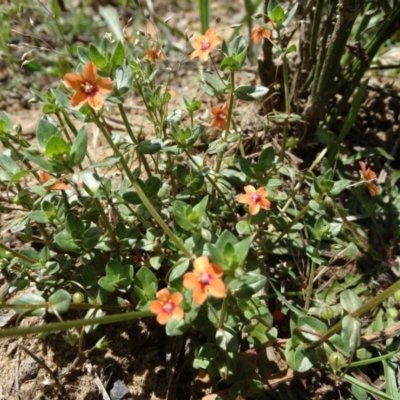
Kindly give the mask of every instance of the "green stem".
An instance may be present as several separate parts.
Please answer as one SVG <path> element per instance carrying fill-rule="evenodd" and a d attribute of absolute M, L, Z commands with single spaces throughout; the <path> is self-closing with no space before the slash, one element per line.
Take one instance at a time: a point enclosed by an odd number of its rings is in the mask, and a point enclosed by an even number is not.
<path fill-rule="evenodd" d="M 271 251 L 272 246 L 275 246 L 289 231 L 308 211 L 310 207 L 309 205 L 306 205 L 296 216 L 289 224 L 285 229 L 285 230 L 281 232 L 281 233 L 275 241 L 268 247 L 266 251 L 268 253 L 270 249 Z"/>
<path fill-rule="evenodd" d="M 161 217 L 157 212 L 137 182 L 137 181 L 129 167 L 124 158 L 113 141 L 109 133 L 99 119 L 95 111 L 91 110 L 95 122 L 104 136 L 116 156 L 118 156 L 122 167 L 130 182 L 144 205 L 159 225 L 170 238 L 177 248 L 181 250 L 183 254 L 189 258 L 193 255 L 186 249 L 184 245 L 169 228 Z"/>
<path fill-rule="evenodd" d="M 219 193 L 219 194 L 222 198 L 232 214 L 236 213 L 234 209 L 231 205 L 225 195 L 211 176 L 207 173 L 206 175 L 205 173 L 205 177 L 210 183 L 213 187 L 214 191 Z M 185 150 L 185 152 L 191 162 L 195 165 L 197 169 L 200 169 L 199 165 L 197 164 L 195 160 L 187 150 Z"/>
<path fill-rule="evenodd" d="M 133 133 L 132 129 L 129 122 L 124 108 L 122 104 L 118 104 L 118 108 L 129 136 L 134 144 L 138 145 L 138 142 L 136 138 Z M 138 152 L 137 153 L 146 170 L 146 172 L 149 178 L 151 175 L 151 171 L 146 158 L 143 154 L 142 154 Z"/>
<path fill-rule="evenodd" d="M 359 317 L 378 306 L 380 304 L 395 293 L 398 290 L 400 290 L 400 279 L 398 281 L 385 290 L 374 297 L 352 313 L 350 313 L 351 317 L 355 318 Z M 342 329 L 342 320 L 340 320 L 326 332 L 322 338 L 311 345 L 310 348 L 316 348 L 324 342 Z"/>
<path fill-rule="evenodd" d="M 220 315 L 218 326 L 218 328 L 223 328 L 225 319 L 226 317 L 227 310 L 228 304 L 228 296 L 226 296 L 223 300 L 223 302 Z"/>
<path fill-rule="evenodd" d="M 14 250 L 6 245 L 2 242 L 0 240 L 0 248 L 4 249 L 5 251 L 9 252 L 15 256 L 25 261 L 31 263 L 29 264 L 34 264 L 38 263 L 38 261 L 33 259 Z"/>
<path fill-rule="evenodd" d="M 46 333 L 60 331 L 92 325 L 103 324 L 108 324 L 134 320 L 137 319 L 149 317 L 154 315 L 149 311 L 136 311 L 138 312 L 133 312 L 118 314 L 95 318 L 83 319 L 61 322 L 52 323 L 40 326 L 36 326 L 21 328 L 20 327 L 4 329 L 0 331 L 0 338 L 13 337 L 19 337 L 31 334 Z"/>
<path fill-rule="evenodd" d="M 283 134 L 283 138 L 281 148 L 280 158 L 280 162 L 283 162 L 285 154 L 289 128 L 290 103 L 290 96 L 289 77 L 288 64 L 287 60 L 286 53 L 283 49 L 283 44 L 279 29 L 278 29 L 278 38 L 282 52 L 283 50 L 282 57 L 283 83 L 284 87 L 285 107 L 285 112 L 286 116 L 284 121 Z"/>
<path fill-rule="evenodd" d="M 312 295 L 313 293 L 313 283 L 315 275 L 316 268 L 316 264 L 313 260 L 311 266 L 311 267 L 308 284 L 307 288 L 305 304 L 304 308 L 307 313 L 308 311 Z M 318 255 L 318 252 L 320 247 L 321 241 L 317 241 L 317 245 L 315 248 L 314 255 Z"/>

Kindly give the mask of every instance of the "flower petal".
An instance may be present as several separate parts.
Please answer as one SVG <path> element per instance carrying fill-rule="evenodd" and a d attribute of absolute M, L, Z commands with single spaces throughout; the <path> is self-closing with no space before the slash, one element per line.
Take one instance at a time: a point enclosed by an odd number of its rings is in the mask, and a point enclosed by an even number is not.
<path fill-rule="evenodd" d="M 254 202 L 250 202 L 249 209 L 249 211 L 250 215 L 254 215 L 258 214 L 258 213 L 260 210 L 260 205 L 258 203 Z"/>
<path fill-rule="evenodd" d="M 248 185 L 244 187 L 244 190 L 246 194 L 250 195 L 255 193 L 256 191 L 256 190 L 253 185 Z"/>
<path fill-rule="evenodd" d="M 172 294 L 170 300 L 175 307 L 179 305 L 182 301 L 183 300 L 183 296 L 180 292 L 176 292 Z"/>
<path fill-rule="evenodd" d="M 224 272 L 222 268 L 219 265 L 215 264 L 210 264 L 210 266 L 209 273 L 212 278 L 218 278 L 222 276 Z"/>
<path fill-rule="evenodd" d="M 221 298 L 226 296 L 226 287 L 224 283 L 221 279 L 213 279 L 208 287 L 208 290 L 212 297 Z"/>
<path fill-rule="evenodd" d="M 88 62 L 85 66 L 83 70 L 82 76 L 85 82 L 89 82 L 90 83 L 93 85 L 95 82 L 97 78 L 97 69 L 96 65 L 92 62 Z"/>
<path fill-rule="evenodd" d="M 111 92 L 113 89 L 113 82 L 111 79 L 107 78 L 99 78 L 96 82 L 95 86 L 94 86 L 97 91 L 102 94 L 106 94 Z"/>
<path fill-rule="evenodd" d="M 265 209 L 268 210 L 270 209 L 271 205 L 270 201 L 264 198 L 261 198 L 259 201 L 260 206 Z"/>
<path fill-rule="evenodd" d="M 39 178 L 41 182 L 41 183 L 45 183 L 49 181 L 51 179 L 51 175 L 48 173 L 44 171 L 39 171 L 38 174 L 39 174 Z"/>
<path fill-rule="evenodd" d="M 251 199 L 249 194 L 241 194 L 236 197 L 238 198 L 236 198 L 239 203 L 248 204 L 251 202 Z"/>
<path fill-rule="evenodd" d="M 202 287 L 204 286 L 200 285 L 201 284 L 197 285 L 193 292 L 193 299 L 196 304 L 201 305 L 206 301 L 207 295 L 206 287 Z"/>
<path fill-rule="evenodd" d="M 50 190 L 65 190 L 69 189 L 69 185 L 65 184 L 66 183 L 59 181 L 61 180 L 57 180 L 55 184 L 50 187 Z"/>
<path fill-rule="evenodd" d="M 168 289 L 166 288 L 159 290 L 157 294 L 157 299 L 164 302 L 169 301 L 171 299 L 171 295 Z"/>
<path fill-rule="evenodd" d="M 171 315 L 164 312 L 158 314 L 156 318 L 157 322 L 161 325 L 165 325 L 168 322 L 171 317 Z"/>
<path fill-rule="evenodd" d="M 74 90 L 80 90 L 82 86 L 84 83 L 84 81 L 81 76 L 78 75 L 74 73 L 69 73 L 64 76 L 63 80 L 67 87 L 68 87 Z"/>
<path fill-rule="evenodd" d="M 199 283 L 196 275 L 192 272 L 188 272 L 187 274 L 186 272 L 183 278 L 183 286 L 187 289 L 194 289 Z"/>
<path fill-rule="evenodd" d="M 161 313 L 163 312 L 163 308 L 159 300 L 154 300 L 149 303 L 149 308 L 152 313 L 157 314 Z"/>
<path fill-rule="evenodd" d="M 183 309 L 179 307 L 175 307 L 171 315 L 173 319 L 179 320 L 183 319 L 184 315 L 184 313 Z"/>
<path fill-rule="evenodd" d="M 268 192 L 267 191 L 264 187 L 260 187 L 260 188 L 256 190 L 256 192 L 260 197 L 264 198 L 268 196 Z"/>
<path fill-rule="evenodd" d="M 210 263 L 207 256 L 204 255 L 197 258 L 196 259 L 193 263 L 194 268 L 196 272 L 200 273 L 203 272 L 207 272 L 210 268 Z"/>
<path fill-rule="evenodd" d="M 96 110 L 100 110 L 104 105 L 104 100 L 103 96 L 99 92 L 95 92 L 94 94 L 89 96 L 88 99 L 88 103 L 92 108 Z"/>
<path fill-rule="evenodd" d="M 73 107 L 78 107 L 78 108 L 85 104 L 88 100 L 88 96 L 87 95 L 84 91 L 80 90 L 76 92 L 73 95 L 70 102 Z"/>

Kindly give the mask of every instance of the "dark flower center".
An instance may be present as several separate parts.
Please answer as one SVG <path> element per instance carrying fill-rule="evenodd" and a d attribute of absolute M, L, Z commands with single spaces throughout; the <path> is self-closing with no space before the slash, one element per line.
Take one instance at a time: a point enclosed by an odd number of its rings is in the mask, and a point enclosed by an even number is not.
<path fill-rule="evenodd" d="M 164 312 L 168 313 L 166 314 L 171 314 L 174 308 L 174 305 L 169 301 L 164 304 L 163 303 L 163 308 Z"/>
<path fill-rule="evenodd" d="M 210 275 L 206 272 L 201 272 L 199 275 L 198 279 L 201 284 L 204 285 L 209 285 L 211 280 L 211 279 Z"/>
<path fill-rule="evenodd" d="M 251 201 L 257 203 L 260 199 L 261 198 L 259 194 L 258 193 L 254 193 L 250 195 L 250 197 Z"/>
<path fill-rule="evenodd" d="M 211 46 L 211 43 L 207 40 L 203 40 L 201 46 L 201 50 L 204 51 L 208 50 Z"/>
<path fill-rule="evenodd" d="M 85 82 L 82 86 L 83 89 L 85 93 L 90 94 L 93 92 L 94 88 L 92 84 L 88 82 Z"/>

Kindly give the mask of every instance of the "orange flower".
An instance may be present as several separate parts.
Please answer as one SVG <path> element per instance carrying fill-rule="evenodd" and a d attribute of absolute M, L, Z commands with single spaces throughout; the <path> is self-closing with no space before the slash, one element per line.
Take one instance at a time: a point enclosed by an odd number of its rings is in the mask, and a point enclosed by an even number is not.
<path fill-rule="evenodd" d="M 272 32 L 268 29 L 265 28 L 258 24 L 257 24 L 252 31 L 251 36 L 253 43 L 257 45 L 260 42 L 261 38 L 267 39 L 267 38 L 271 37 Z"/>
<path fill-rule="evenodd" d="M 227 120 L 227 113 L 226 113 L 228 106 L 228 102 L 225 102 L 222 108 L 220 108 L 217 106 L 213 106 L 211 109 L 211 113 L 215 116 L 210 125 L 211 127 L 215 127 L 219 126 L 221 130 L 225 130 L 227 125 L 226 118 Z"/>
<path fill-rule="evenodd" d="M 156 63 L 157 62 L 161 60 L 166 58 L 165 53 L 164 55 L 159 47 L 157 47 L 153 49 L 146 49 L 145 52 L 145 59 L 149 60 L 148 61 Z"/>
<path fill-rule="evenodd" d="M 48 189 L 53 190 L 65 190 L 69 189 L 69 185 L 68 185 L 64 183 L 59 180 L 58 180 Z M 41 182 L 44 183 L 48 182 L 52 177 L 51 176 L 49 173 L 43 171 L 39 171 L 39 177 Z"/>
<path fill-rule="evenodd" d="M 221 298 L 226 296 L 226 289 L 225 285 L 221 279 L 223 272 L 222 268 L 215 264 L 210 263 L 207 256 L 200 256 L 193 262 L 194 270 L 195 271 L 186 273 L 183 278 L 183 286 L 188 289 L 193 289 L 193 301 L 199 305 L 202 305 L 206 300 L 208 293 L 217 298 Z"/>
<path fill-rule="evenodd" d="M 367 181 L 367 186 L 370 194 L 373 198 L 379 191 L 378 188 L 374 181 L 376 181 L 376 173 L 369 168 L 367 170 L 365 167 L 365 163 L 359 160 L 359 164 L 361 169 L 361 175 L 363 180 Z"/>
<path fill-rule="evenodd" d="M 71 105 L 75 107 L 80 107 L 86 103 L 95 110 L 100 110 L 104 104 L 103 94 L 110 93 L 112 90 L 113 83 L 111 79 L 97 76 L 97 69 L 95 64 L 89 61 L 84 67 L 82 75 L 78 75 L 74 73 L 69 73 L 64 76 L 64 82 L 67 86 L 75 91 L 75 92 L 71 99 Z"/>
<path fill-rule="evenodd" d="M 256 190 L 252 185 L 244 186 L 245 194 L 241 194 L 236 198 L 239 203 L 249 204 L 249 212 L 251 215 L 255 215 L 260 211 L 260 207 L 266 210 L 270 209 L 271 203 L 266 198 L 268 194 L 267 190 L 263 187 Z"/>
<path fill-rule="evenodd" d="M 214 48 L 222 42 L 222 38 L 215 34 L 215 29 L 209 28 L 206 32 L 204 36 L 199 37 L 192 43 L 192 47 L 196 50 L 191 53 L 190 58 L 191 59 L 198 57 L 203 61 L 207 61 L 210 53 L 213 48 Z"/>
<path fill-rule="evenodd" d="M 171 294 L 168 289 L 161 289 L 157 294 L 157 300 L 150 301 L 149 308 L 152 313 L 157 314 L 156 320 L 159 324 L 164 325 L 172 318 L 177 320 L 181 320 L 184 316 L 184 311 L 179 306 L 183 299 L 183 295 L 178 292 Z"/>

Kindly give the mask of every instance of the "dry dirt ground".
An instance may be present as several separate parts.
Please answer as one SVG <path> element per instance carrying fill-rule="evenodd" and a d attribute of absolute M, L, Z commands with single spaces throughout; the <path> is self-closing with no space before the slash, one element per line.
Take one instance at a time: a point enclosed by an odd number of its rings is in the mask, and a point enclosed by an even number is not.
<path fill-rule="evenodd" d="M 84 338 L 83 349 L 89 349 L 105 334 L 109 341 L 109 349 L 103 352 L 96 350 L 87 354 L 81 353 L 66 343 L 62 334 L 52 334 L 44 339 L 32 337 L 0 341 L 0 400 L 60 399 L 93 400 L 97 399 L 174 400 L 200 399 L 213 400 L 217 392 L 228 400 L 227 389 L 219 383 L 202 378 L 191 366 L 194 349 L 197 343 L 197 337 L 168 338 L 155 321 L 146 321 L 103 326 Z M 270 372 L 268 383 L 271 389 L 260 395 L 257 399 L 321 399 L 330 400 L 349 397 L 348 389 L 334 376 L 324 375 L 320 372 L 294 377 L 277 351 L 268 349 L 265 368 Z M 50 87 L 56 87 L 60 81 L 50 77 L 21 73 L 22 84 L 12 87 L 8 84 L 13 78 L 4 69 L 1 76 L 0 109 L 6 111 L 12 118 L 15 125 L 21 125 L 23 137 L 33 141 L 37 124 L 42 115 L 40 105 L 30 103 L 29 81 L 35 79 L 43 91 Z M 388 139 L 394 137 L 398 127 L 395 115 L 399 115 L 399 89 L 387 87 L 386 83 L 392 84 L 394 80 L 390 79 L 383 85 L 378 81 L 377 91 L 370 90 L 371 115 L 359 120 L 360 132 L 367 132 L 371 137 L 371 144 L 378 143 L 390 150 L 392 143 L 387 143 Z M 172 1 L 164 10 L 162 1 L 154 1 L 154 11 L 162 18 L 171 17 L 170 22 L 183 31 L 198 32 L 199 25 L 197 12 Z M 184 93 L 190 97 L 201 93 L 196 81 L 199 72 L 197 62 L 185 63 L 171 85 L 177 96 L 172 100 L 171 109 L 179 104 L 179 95 Z M 239 123 L 243 131 L 254 142 L 263 132 L 263 119 L 258 114 L 257 105 L 239 104 L 239 110 L 244 116 Z M 240 22 L 243 15 L 238 11 L 244 8 L 231 1 L 220 1 L 212 8 L 212 15 L 221 17 L 220 26 L 227 28 L 225 34 L 229 37 L 229 25 Z M 148 135 L 143 104 L 132 95 L 126 102 L 130 120 L 134 128 L 144 127 L 144 133 Z M 90 131 L 90 151 L 94 161 L 98 161 L 108 154 L 107 147 L 93 127 Z M 238 76 L 241 84 L 255 84 L 256 70 L 250 67 Z M 202 119 L 209 121 L 210 98 L 199 96 L 204 103 Z M 381 106 L 390 119 L 380 119 L 378 126 L 373 123 L 373 116 Z M 118 129 L 119 122 L 112 107 L 108 107 L 105 114 Z M 0 274 L 0 295 L 7 289 L 8 281 L 6 276 Z M 0 323 L 9 326 L 15 321 L 0 311 Z M 44 323 L 41 319 L 30 318 L 22 321 L 22 325 Z M 2 215 L 0 219 L 3 228 L 12 215 Z M 151 31 L 152 26 L 142 28 Z"/>

